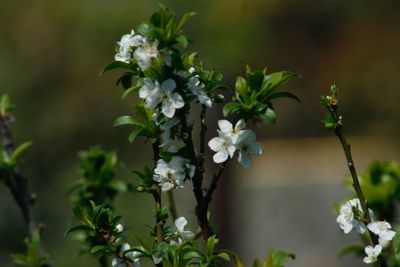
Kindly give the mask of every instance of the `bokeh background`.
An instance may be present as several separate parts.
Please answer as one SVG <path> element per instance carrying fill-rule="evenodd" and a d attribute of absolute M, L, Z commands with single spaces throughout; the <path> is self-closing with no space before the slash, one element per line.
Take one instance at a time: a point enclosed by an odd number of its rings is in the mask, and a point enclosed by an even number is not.
<path fill-rule="evenodd" d="M 346 257 L 338 260 L 336 254 L 341 245 L 358 237 L 343 235 L 336 225 L 332 205 L 350 193 L 341 183 L 347 173 L 339 145 L 323 128 L 320 122 L 324 112 L 319 103 L 320 95 L 327 92 L 331 83 L 336 83 L 341 91 L 341 107 L 357 164 L 362 170 L 372 160 L 399 158 L 398 132 L 400 128 L 398 106 L 400 95 L 400 15 L 400 2 L 395 0 L 376 1 L 364 0 L 322 0 L 318 1 L 296 0 L 230 0 L 162 1 L 179 14 L 188 11 L 197 11 L 184 32 L 194 40 L 189 49 L 197 51 L 208 66 L 217 66 L 224 74 L 224 83 L 232 88 L 236 76 L 244 72 L 244 62 L 258 68 L 266 66 L 272 71 L 287 69 L 301 74 L 303 78 L 291 83 L 288 88 L 302 99 L 301 106 L 289 100 L 281 100 L 276 105 L 278 124 L 259 129 L 258 136 L 264 147 L 264 154 L 255 160 L 253 169 L 245 173 L 236 163 L 231 165 L 218 190 L 218 202 L 214 203 L 214 220 L 222 232 L 221 241 L 224 246 L 238 251 L 247 263 L 256 257 L 263 258 L 269 249 L 283 249 L 297 254 L 297 260 L 287 266 L 356 266 L 361 261 Z M 158 9 L 158 1 L 50 0 L 17 1 L 1 0 L 0 5 L 0 93 L 9 92 L 16 105 L 14 132 L 16 141 L 33 140 L 34 146 L 27 152 L 23 170 L 29 176 L 31 189 L 39 194 L 36 209 L 41 220 L 46 224 L 45 239 L 55 266 L 97 266 L 96 261 L 86 256 L 76 256 L 80 244 L 63 235 L 70 223 L 71 213 L 66 194 L 67 189 L 79 177 L 77 151 L 97 144 L 116 151 L 124 164 L 118 176 L 127 181 L 134 181 L 129 171 L 149 162 L 148 146 L 139 139 L 134 145 L 126 143 L 127 129 L 112 128 L 113 121 L 117 116 L 131 113 L 136 99 L 120 100 L 121 90 L 114 85 L 119 73 L 111 73 L 99 78 L 99 70 L 112 60 L 115 42 Z M 7 189 L 3 185 L 0 189 L 0 266 L 14 266 L 7 255 L 23 250 L 24 228 L 20 214 Z M 129 194 L 117 198 L 118 213 L 123 215 L 130 231 L 130 238 L 148 235 L 147 223 L 152 223 L 152 206 L 150 197 L 137 194 Z M 194 223 L 190 194 L 178 192 L 178 207 Z M 209 139 L 216 134 L 213 130 L 216 120 L 221 117 L 220 107 L 214 107 L 209 115 Z"/>

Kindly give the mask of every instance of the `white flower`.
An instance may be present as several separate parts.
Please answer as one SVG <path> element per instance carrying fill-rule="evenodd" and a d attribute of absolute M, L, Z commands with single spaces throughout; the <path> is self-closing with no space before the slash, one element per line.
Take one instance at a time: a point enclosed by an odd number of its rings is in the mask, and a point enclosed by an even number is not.
<path fill-rule="evenodd" d="M 367 225 L 368 229 L 375 234 L 379 236 L 379 241 L 380 245 L 385 246 L 388 242 L 392 240 L 396 234 L 396 232 L 391 230 L 391 224 L 385 221 L 378 221 L 376 222 L 372 222 Z"/>
<path fill-rule="evenodd" d="M 160 97 L 162 102 L 161 111 L 166 117 L 171 118 L 174 116 L 176 108 L 177 109 L 179 109 L 183 107 L 185 103 L 184 103 L 183 99 L 178 93 L 174 92 L 176 85 L 175 81 L 172 79 L 168 79 L 162 83 L 161 88 L 161 93 Z"/>
<path fill-rule="evenodd" d="M 220 136 L 221 136 L 221 132 L 224 136 L 226 136 L 230 138 L 232 143 L 235 145 L 238 143 L 239 137 L 245 132 L 244 128 L 246 125 L 244 121 L 245 120 L 240 120 L 236 123 L 234 129 L 232 123 L 226 120 L 219 120 L 218 123 Z"/>
<path fill-rule="evenodd" d="M 189 231 L 185 231 L 184 229 L 187 223 L 187 221 L 184 217 L 180 217 L 175 220 L 175 226 L 177 231 L 178 241 L 179 244 L 182 243 L 182 239 L 188 239 L 193 237 L 193 232 Z"/>
<path fill-rule="evenodd" d="M 182 108 L 185 104 L 182 97 L 178 93 L 174 92 L 176 85 L 175 81 L 172 79 L 167 79 L 160 85 L 158 81 L 154 81 L 148 78 L 143 79 L 144 84 L 139 90 L 139 98 L 145 99 L 147 107 L 154 109 L 157 105 L 161 103 L 161 111 L 166 117 L 171 118 L 174 116 L 176 109 Z"/>
<path fill-rule="evenodd" d="M 118 43 L 119 46 L 128 48 L 131 47 L 137 47 L 143 45 L 145 42 L 145 37 L 139 34 L 135 34 L 134 29 L 133 31 L 132 29 L 130 34 L 126 34 L 122 36 L 120 41 Z"/>
<path fill-rule="evenodd" d="M 159 82 L 157 80 L 153 81 L 152 79 L 148 78 L 144 78 L 143 80 L 144 84 L 139 90 L 139 97 L 143 99 L 145 99 L 146 105 L 148 107 L 154 109 L 160 102 L 161 101 L 160 96 L 161 90 Z"/>
<path fill-rule="evenodd" d="M 127 266 L 123 259 L 119 258 L 113 258 L 112 263 L 112 267 L 127 267 Z"/>
<path fill-rule="evenodd" d="M 119 45 L 118 53 L 115 55 L 114 59 L 117 61 L 121 61 L 129 64 L 131 56 L 132 48 L 133 47 L 137 47 L 143 45 L 145 42 L 145 38 L 141 35 L 137 34 L 132 30 L 130 34 L 126 34 L 122 36 L 120 41 L 116 43 Z"/>
<path fill-rule="evenodd" d="M 211 139 L 208 143 L 208 145 L 212 151 L 217 152 L 213 157 L 213 161 L 216 163 L 221 163 L 225 162 L 230 156 L 232 158 L 236 150 L 236 148 L 232 143 L 230 139 L 226 136 L 221 136 L 223 137 L 215 137 Z"/>
<path fill-rule="evenodd" d="M 118 233 L 120 233 L 124 231 L 124 228 L 122 224 L 119 224 L 115 226 L 115 231 Z"/>
<path fill-rule="evenodd" d="M 243 167 L 247 168 L 251 167 L 252 163 L 251 158 L 251 154 L 257 155 L 261 155 L 262 153 L 262 148 L 261 144 L 255 142 L 256 140 L 256 134 L 251 130 L 245 130 L 244 132 L 240 134 L 239 138 L 237 140 L 239 141 L 237 145 L 239 152 L 238 160 L 239 162 Z"/>
<path fill-rule="evenodd" d="M 171 162 L 167 164 L 163 159 L 158 160 L 157 165 L 154 171 L 153 180 L 161 184 L 161 191 L 168 191 L 176 187 L 183 188 L 186 175 L 182 168 L 182 164 L 183 162 L 180 157 L 172 157 Z"/>
<path fill-rule="evenodd" d="M 183 177 L 183 181 L 185 179 L 186 175 L 187 174 L 191 179 L 194 175 L 195 171 L 195 166 L 191 164 L 189 159 L 183 158 L 179 156 L 173 156 L 171 159 L 170 163 L 169 161 L 169 166 L 175 170 L 178 177 Z"/>
<path fill-rule="evenodd" d="M 157 47 L 158 45 L 158 41 L 151 42 L 147 40 L 145 40 L 143 44 L 136 49 L 134 53 L 134 57 L 137 61 L 140 68 L 144 71 L 148 69 L 151 65 L 152 61 L 152 59 L 157 57 L 158 55 L 158 51 Z"/>
<path fill-rule="evenodd" d="M 346 234 L 350 232 L 353 228 L 359 233 L 363 234 L 366 230 L 366 228 L 364 224 L 356 219 L 354 212 L 354 209 L 361 213 L 363 212 L 361 205 L 361 204 L 358 198 L 355 198 L 348 201 L 343 205 L 340 208 L 340 212 L 336 220 L 339 225 L 339 226 Z"/>
<path fill-rule="evenodd" d="M 212 102 L 210 98 L 206 93 L 203 88 L 204 88 L 204 85 L 200 82 L 199 78 L 195 76 L 196 77 L 191 77 L 188 82 L 188 88 L 197 98 L 200 103 L 210 108 L 212 106 Z"/>
<path fill-rule="evenodd" d="M 127 47 L 121 47 L 123 46 L 119 47 L 118 53 L 114 56 L 115 61 L 119 61 L 127 63 L 131 62 L 130 61 L 131 56 L 130 49 Z"/>
<path fill-rule="evenodd" d="M 382 246 L 378 244 L 374 247 L 370 246 L 365 247 L 365 252 L 367 255 L 368 256 L 364 258 L 363 261 L 368 264 L 376 262 L 378 257 L 380 254 L 382 250 Z"/>

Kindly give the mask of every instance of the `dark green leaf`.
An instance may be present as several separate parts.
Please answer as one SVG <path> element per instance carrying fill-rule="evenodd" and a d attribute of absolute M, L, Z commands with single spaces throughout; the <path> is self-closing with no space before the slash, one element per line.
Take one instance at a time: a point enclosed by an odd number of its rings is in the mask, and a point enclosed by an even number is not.
<path fill-rule="evenodd" d="M 223 113 L 224 117 L 226 117 L 230 114 L 234 112 L 238 109 L 240 108 L 240 103 L 235 102 L 231 102 L 224 105 L 223 109 Z"/>
<path fill-rule="evenodd" d="M 276 92 L 269 95 L 267 99 L 270 100 L 276 99 L 279 98 L 288 98 L 296 100 L 299 104 L 300 103 L 300 99 L 295 95 L 293 93 L 287 92 Z"/>
<path fill-rule="evenodd" d="M 130 64 L 120 61 L 115 61 L 110 63 L 100 72 L 99 76 L 101 76 L 106 72 L 110 70 L 118 68 L 122 68 L 129 69 L 130 65 Z"/>
<path fill-rule="evenodd" d="M 65 235 L 67 235 L 73 232 L 80 231 L 92 231 L 96 229 L 92 227 L 87 225 L 77 225 L 79 226 L 75 226 L 71 228 L 66 231 Z"/>
<path fill-rule="evenodd" d="M 348 244 L 342 247 L 338 253 L 338 256 L 341 257 L 342 257 L 348 254 L 353 253 L 357 256 L 362 257 L 364 254 L 364 246 L 361 244 L 353 243 L 355 244 Z"/>
<path fill-rule="evenodd" d="M 131 143 L 133 143 L 137 136 L 141 134 L 144 131 L 141 129 L 136 129 L 134 130 L 133 130 L 130 134 L 128 138 L 128 142 Z"/>
<path fill-rule="evenodd" d="M 126 125 L 140 125 L 142 124 L 131 116 L 125 115 L 119 117 L 115 120 L 113 125 L 114 127 Z"/>

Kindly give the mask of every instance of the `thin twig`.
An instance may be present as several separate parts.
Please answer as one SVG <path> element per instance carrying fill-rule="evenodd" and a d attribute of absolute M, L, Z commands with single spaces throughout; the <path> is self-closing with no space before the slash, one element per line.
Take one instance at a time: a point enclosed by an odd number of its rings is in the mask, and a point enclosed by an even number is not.
<path fill-rule="evenodd" d="M 344 151 L 347 162 L 347 165 L 350 171 L 352 179 L 352 184 L 357 196 L 360 201 L 363 212 L 363 223 L 367 226 L 372 220 L 369 211 L 368 203 L 363 193 L 359 182 L 357 173 L 351 152 L 351 146 L 347 142 L 343 130 L 342 117 L 338 115 L 337 111 L 336 106 L 328 108 L 330 112 L 337 122 L 338 122 L 334 130 L 341 143 L 342 147 Z M 374 246 L 378 245 L 379 243 L 378 237 L 376 236 L 367 228 L 372 242 Z M 384 258 L 380 255 L 378 258 L 378 262 L 381 267 L 386 267 L 387 265 Z"/>
<path fill-rule="evenodd" d="M 175 201 L 174 195 L 172 190 L 171 190 L 167 192 L 168 202 L 168 206 L 172 219 L 175 221 L 177 218 L 178 217 L 177 212 Z"/>
<path fill-rule="evenodd" d="M 41 236 L 41 231 L 43 227 L 38 221 L 34 214 L 33 207 L 35 198 L 33 196 L 29 191 L 27 177 L 23 175 L 18 165 L 16 166 L 10 171 L 2 171 L 1 175 L 6 177 L 6 184 L 9 188 L 13 197 L 20 209 L 27 227 L 29 236 L 32 236 L 37 233 Z M 12 120 L 12 116 L 7 113 L 2 113 L 0 116 L 0 130 L 2 135 L 4 148 L 9 157 L 14 153 L 15 147 L 13 140 L 11 128 Z M 40 239 L 39 247 L 41 256 L 47 255 L 42 239 Z M 45 263 L 43 267 L 51 267 L 50 263 Z"/>

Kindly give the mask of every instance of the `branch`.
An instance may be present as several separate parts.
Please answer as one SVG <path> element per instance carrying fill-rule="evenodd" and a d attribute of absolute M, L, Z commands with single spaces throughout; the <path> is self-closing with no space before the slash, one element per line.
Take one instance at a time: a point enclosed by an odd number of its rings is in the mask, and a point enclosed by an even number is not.
<path fill-rule="evenodd" d="M 209 205 L 211 202 L 213 193 L 217 188 L 218 182 L 226 166 L 229 161 L 229 159 L 223 163 L 219 165 L 217 170 L 213 177 L 212 181 L 209 188 L 208 188 L 204 201 L 204 207 L 208 212 Z"/>
<path fill-rule="evenodd" d="M 367 226 L 372 220 L 369 211 L 368 203 L 363 193 L 359 182 L 357 173 L 351 152 L 351 146 L 347 142 L 345 136 L 343 132 L 343 128 L 342 117 L 338 115 L 337 110 L 335 106 L 329 108 L 330 112 L 337 122 L 337 124 L 334 130 L 341 143 L 347 162 L 347 166 L 350 171 L 352 179 L 352 185 L 361 204 L 363 211 L 363 223 Z M 379 243 L 378 237 L 375 235 L 367 228 L 371 239 L 374 246 L 378 245 Z M 378 258 L 379 265 L 382 267 L 386 267 L 387 265 L 383 257 L 380 255 Z"/>
<path fill-rule="evenodd" d="M 6 177 L 6 184 L 9 188 L 13 197 L 20 209 L 22 213 L 24 221 L 27 227 L 29 236 L 33 236 L 37 232 L 40 236 L 43 226 L 38 221 L 34 214 L 33 207 L 35 198 L 29 191 L 27 178 L 22 173 L 19 166 L 15 166 L 11 171 L 1 171 L 0 175 Z M 9 157 L 14 153 L 15 147 L 12 136 L 11 127 L 13 117 L 8 113 L 0 113 L 0 130 L 2 135 L 4 148 Z M 40 246 L 39 248 L 41 257 L 47 254 L 41 238 L 40 240 Z M 51 267 L 50 263 L 45 263 L 42 267 Z"/>

